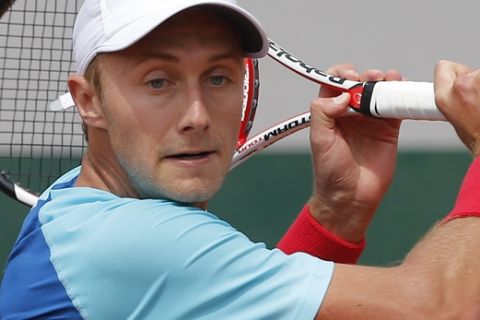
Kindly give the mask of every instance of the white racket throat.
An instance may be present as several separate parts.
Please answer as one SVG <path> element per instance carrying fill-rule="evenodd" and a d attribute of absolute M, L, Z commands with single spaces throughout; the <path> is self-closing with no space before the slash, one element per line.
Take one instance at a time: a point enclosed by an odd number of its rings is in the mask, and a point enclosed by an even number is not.
<path fill-rule="evenodd" d="M 37 196 L 27 191 L 16 185 L 14 185 L 14 189 L 16 197 L 19 201 L 23 203 L 33 207 L 37 202 L 38 199 Z"/>
<path fill-rule="evenodd" d="M 262 150 L 276 142 L 302 129 L 309 127 L 311 118 L 310 112 L 305 112 L 282 122 L 272 127 L 261 132 L 249 139 L 239 148 L 235 151 L 230 169 L 230 170 L 247 160 L 252 155 Z"/>

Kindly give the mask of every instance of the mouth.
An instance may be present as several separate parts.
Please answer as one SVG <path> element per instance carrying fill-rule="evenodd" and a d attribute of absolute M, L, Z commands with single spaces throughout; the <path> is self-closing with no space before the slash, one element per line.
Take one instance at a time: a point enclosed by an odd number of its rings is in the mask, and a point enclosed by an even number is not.
<path fill-rule="evenodd" d="M 190 152 L 180 153 L 169 156 L 168 157 L 168 158 L 180 160 L 201 160 L 207 158 L 215 153 L 214 151 L 201 151 L 199 152 Z"/>

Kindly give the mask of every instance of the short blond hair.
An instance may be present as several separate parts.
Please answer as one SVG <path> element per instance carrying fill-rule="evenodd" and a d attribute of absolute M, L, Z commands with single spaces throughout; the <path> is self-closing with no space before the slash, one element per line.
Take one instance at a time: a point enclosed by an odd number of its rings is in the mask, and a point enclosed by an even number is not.
<path fill-rule="evenodd" d="M 101 61 L 101 55 L 97 55 L 88 66 L 84 75 L 84 77 L 87 81 L 93 88 L 95 92 L 101 99 L 102 95 L 102 90 L 100 69 Z M 82 130 L 84 134 L 86 140 L 88 143 L 88 126 L 82 121 Z"/>

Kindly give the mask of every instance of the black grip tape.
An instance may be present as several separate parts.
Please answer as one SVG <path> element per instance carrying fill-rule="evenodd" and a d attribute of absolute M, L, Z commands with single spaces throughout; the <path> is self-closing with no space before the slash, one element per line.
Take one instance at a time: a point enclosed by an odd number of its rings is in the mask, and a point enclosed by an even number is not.
<path fill-rule="evenodd" d="M 14 184 L 8 177 L 5 172 L 0 172 L 0 190 L 1 190 L 6 194 L 11 197 L 15 199 L 17 198 L 16 196 Z"/>
<path fill-rule="evenodd" d="M 363 114 L 370 116 L 372 116 L 372 113 L 370 109 L 371 100 L 374 87 L 377 82 L 375 81 L 370 81 L 366 82 L 363 89 L 362 96 L 360 103 L 360 109 L 359 111 Z"/>

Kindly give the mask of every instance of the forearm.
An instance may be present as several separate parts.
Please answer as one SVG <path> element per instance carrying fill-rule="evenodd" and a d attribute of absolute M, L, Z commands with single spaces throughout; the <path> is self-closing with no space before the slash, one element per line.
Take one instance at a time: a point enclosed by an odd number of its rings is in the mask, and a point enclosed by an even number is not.
<path fill-rule="evenodd" d="M 437 224 L 420 243 L 415 246 L 401 265 L 389 268 L 356 267 L 344 265 L 337 265 L 327 296 L 316 319 L 373 320 L 378 319 L 440 319 L 471 320 L 480 319 L 480 249 L 480 212 L 478 195 L 480 195 L 480 160 L 477 159 L 472 165 L 464 181 L 456 204 L 448 218 Z M 467 217 L 450 219 L 457 216 L 459 212 L 468 213 Z"/>
<path fill-rule="evenodd" d="M 347 320 L 402 320 L 406 319 L 425 320 L 480 320 L 480 301 L 479 291 L 480 271 L 478 245 L 480 245 L 477 238 L 473 243 L 467 240 L 455 241 L 459 233 L 480 234 L 480 218 L 464 218 L 435 228 L 429 234 L 411 253 L 401 265 L 385 268 L 343 265 L 336 265 L 335 272 L 325 299 L 316 318 L 318 320 L 342 319 Z"/>
<path fill-rule="evenodd" d="M 476 313 L 476 319 L 480 317 L 480 189 L 480 158 L 477 158 L 471 166 L 462 184 L 455 206 L 448 216 L 422 241 L 415 247 L 407 257 L 403 265 L 407 269 L 411 268 L 423 272 L 430 289 L 437 293 L 438 303 L 442 305 L 442 301 L 462 302 L 467 309 L 472 306 L 471 312 Z"/>
<path fill-rule="evenodd" d="M 456 316 L 449 319 L 480 319 L 480 250 L 480 218 L 462 218 L 437 227 L 420 243 L 415 247 L 407 257 L 401 267 L 407 274 L 411 273 L 413 278 L 418 282 L 417 294 L 419 299 L 423 299 L 427 303 L 431 305 L 433 310 L 440 308 L 448 314 L 455 314 Z M 464 315 L 473 315 L 470 318 Z"/>

